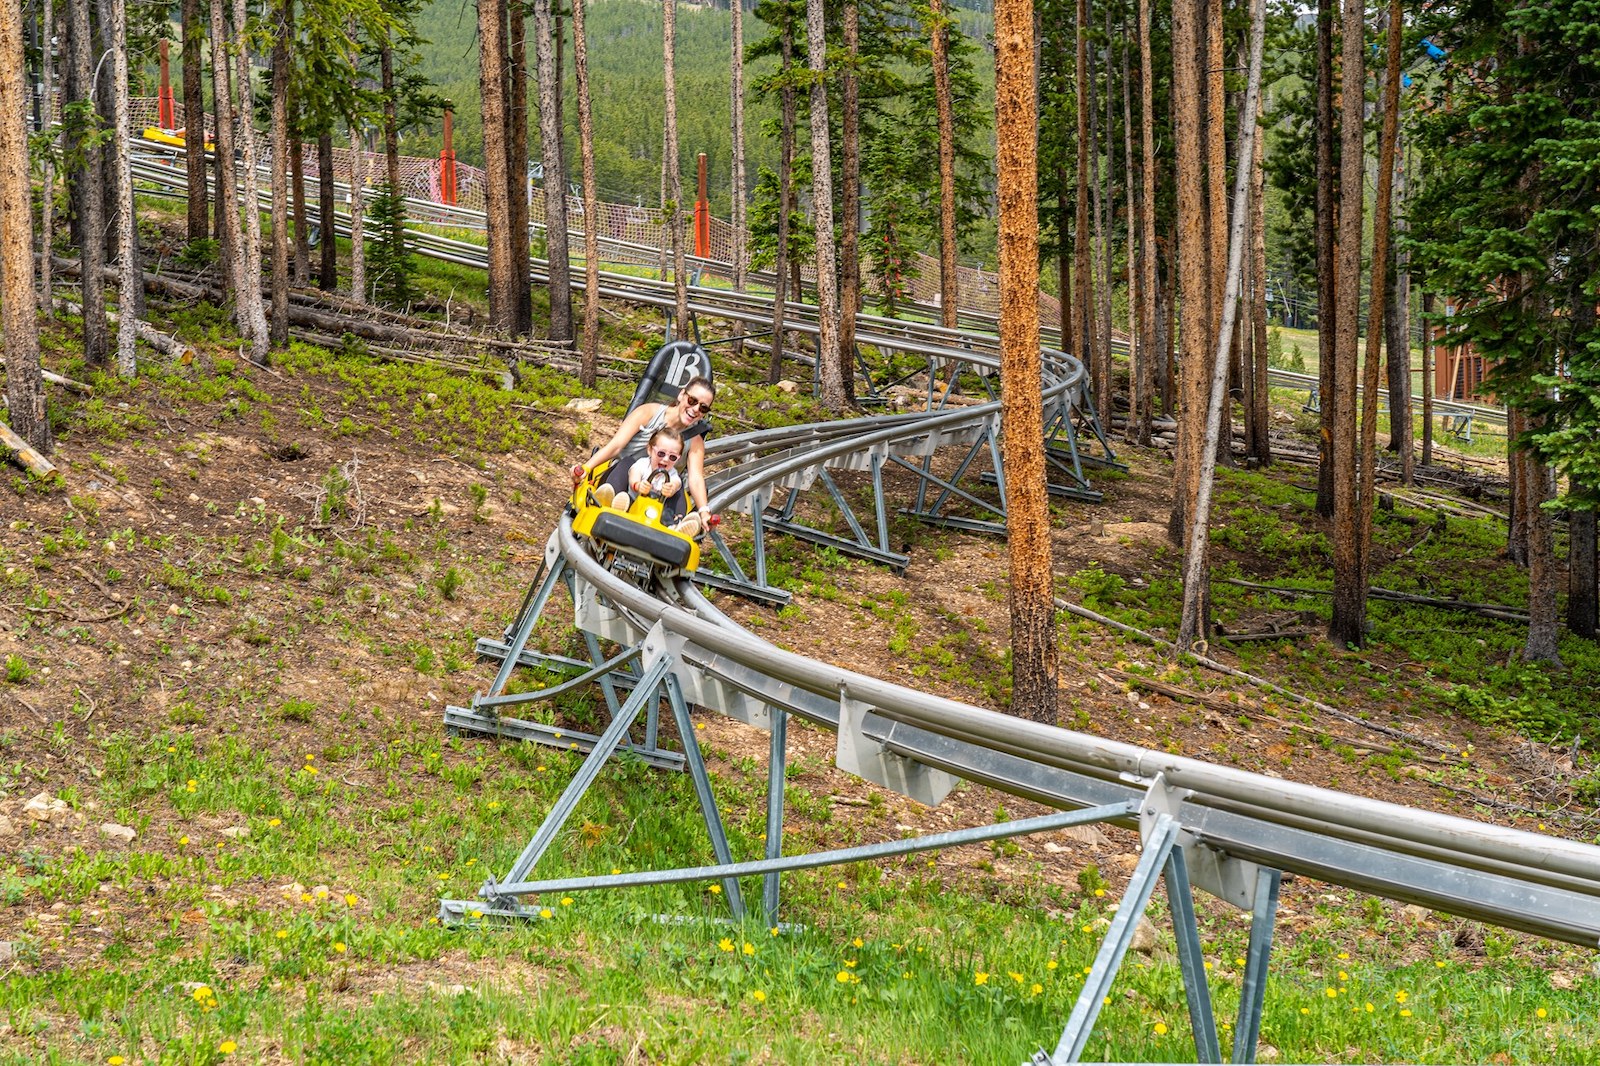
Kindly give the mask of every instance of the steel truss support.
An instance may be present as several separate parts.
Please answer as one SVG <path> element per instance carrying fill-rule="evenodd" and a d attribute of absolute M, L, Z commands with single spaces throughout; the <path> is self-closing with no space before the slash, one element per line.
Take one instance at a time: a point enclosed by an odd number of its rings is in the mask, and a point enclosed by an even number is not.
<path fill-rule="evenodd" d="M 1158 775 L 1141 806 L 1142 854 L 1053 1054 L 1039 1050 L 1030 1062 L 1058 1066 L 1080 1062 L 1100 1011 L 1130 945 L 1138 919 L 1144 914 L 1163 871 L 1198 1064 L 1223 1062 L 1194 907 L 1193 890 L 1185 847 L 1189 844 L 1164 779 Z M 1281 873 L 1261 866 L 1255 870 L 1250 945 L 1243 982 L 1231 1062 L 1255 1063 Z"/>

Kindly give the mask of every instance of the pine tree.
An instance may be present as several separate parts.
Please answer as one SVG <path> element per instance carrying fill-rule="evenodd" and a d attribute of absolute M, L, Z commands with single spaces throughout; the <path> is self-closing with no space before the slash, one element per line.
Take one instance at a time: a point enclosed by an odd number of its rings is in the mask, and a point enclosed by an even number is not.
<path fill-rule="evenodd" d="M 0 329 L 6 369 L 8 414 L 11 428 L 35 449 L 45 455 L 53 451 L 53 436 L 46 410 L 40 364 L 36 297 L 34 288 L 31 195 L 28 161 L 22 13 L 19 0 L 0 0 L 0 287 Z"/>

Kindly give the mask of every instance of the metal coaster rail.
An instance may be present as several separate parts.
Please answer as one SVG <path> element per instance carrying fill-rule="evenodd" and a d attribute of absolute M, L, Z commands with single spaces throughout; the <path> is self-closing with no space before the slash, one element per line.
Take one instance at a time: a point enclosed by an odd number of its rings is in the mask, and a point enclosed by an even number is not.
<path fill-rule="evenodd" d="M 1600 847 L 1310 786 L 1039 723 L 932 695 L 780 648 L 732 622 L 687 577 L 656 583 L 606 567 L 578 540 L 565 516 L 547 544 L 544 565 L 505 634 L 479 639 L 478 654 L 501 661 L 494 687 L 471 708 L 447 708 L 447 727 L 552 742 L 586 753 L 581 771 L 513 866 L 472 900 L 442 900 L 446 920 L 539 920 L 522 895 L 691 880 L 720 880 L 736 921 L 747 917 L 738 878 L 763 876 L 762 920 L 777 926 L 779 875 L 808 865 L 870 859 L 889 852 L 881 844 L 798 857 L 782 853 L 786 719 L 791 715 L 836 732 L 838 766 L 925 802 L 937 802 L 959 778 L 1141 832 L 1144 852 L 1058 1044 L 1033 1062 L 1077 1062 L 1132 937 L 1132 924 L 1164 876 L 1199 1061 L 1220 1061 L 1221 1052 L 1190 894 L 1197 887 L 1252 913 L 1252 932 L 1232 1061 L 1254 1061 L 1280 878 L 1293 874 L 1591 948 L 1600 947 Z M 1000 404 L 988 402 L 752 432 L 710 440 L 707 447 L 710 507 L 748 512 L 758 571 L 765 532 L 809 531 L 866 557 L 892 562 L 886 515 L 887 469 L 909 472 L 918 497 L 910 518 L 1000 530 L 998 522 L 946 515 L 939 508 L 951 495 L 1003 516 L 1006 490 L 996 433 Z M 532 873 L 605 761 L 624 747 L 654 764 L 691 772 L 717 862 L 713 865 L 615 876 L 535 879 Z M 689 717 L 691 703 L 770 731 L 766 857 L 734 863 Z M 505 680 L 519 667 L 593 678 L 602 688 L 612 721 L 602 736 L 547 734 L 504 714 L 509 705 L 566 690 L 566 682 L 506 697 Z M 988 385 L 998 368 L 995 337 L 868 317 L 861 340 L 936 361 L 958 360 Z M 1087 394 L 1083 367 L 1068 355 L 1044 350 L 1046 425 L 1077 461 L 1075 426 Z M 543 654 L 527 644 L 553 592 L 564 584 L 573 597 L 572 620 L 589 649 L 589 660 Z M 770 322 L 770 300 L 697 286 L 693 305 L 699 313 L 750 323 Z M 801 525 L 792 505 L 799 491 L 823 485 L 855 533 L 854 540 Z M 870 471 L 877 538 L 860 525 L 829 471 Z M 659 281 L 607 272 L 601 289 L 616 299 L 667 307 L 671 289 Z M 1058 826 L 1034 820 L 892 843 L 899 850 L 941 846 Z M 481 267 L 483 248 L 419 232 L 418 252 Z M 660 747 L 656 716 L 663 700 L 675 715 L 682 752 Z M 762 592 L 765 579 L 744 577 L 726 543 L 717 542 L 742 592 Z M 936 452 L 968 447 L 954 474 L 931 465 Z M 793 304 L 796 332 L 814 329 L 814 308 Z M 986 463 L 998 499 L 965 478 Z M 643 715 L 645 740 L 629 739 Z M 607 657 L 602 639 L 625 649 Z M 162 182 L 182 175 L 158 166 Z"/>

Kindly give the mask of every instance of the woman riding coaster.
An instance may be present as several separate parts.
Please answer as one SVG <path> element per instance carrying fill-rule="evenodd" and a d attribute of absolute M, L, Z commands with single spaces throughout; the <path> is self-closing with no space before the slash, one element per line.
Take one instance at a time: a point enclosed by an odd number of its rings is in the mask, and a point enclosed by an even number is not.
<path fill-rule="evenodd" d="M 666 501 L 662 516 L 663 525 L 678 520 L 677 529 L 691 536 L 700 536 L 710 525 L 704 474 L 705 438 L 712 428 L 708 418 L 715 396 L 714 386 L 706 377 L 696 376 L 685 384 L 672 404 L 644 403 L 630 411 L 610 440 L 593 454 L 587 462 L 571 469 L 575 486 L 608 460 L 616 459 L 603 481 L 617 494 L 630 492 L 629 473 L 636 460 L 645 456 L 653 436 L 663 426 L 679 434 L 686 464 L 683 483 L 695 509 L 678 519 L 685 502 L 683 491 Z"/>

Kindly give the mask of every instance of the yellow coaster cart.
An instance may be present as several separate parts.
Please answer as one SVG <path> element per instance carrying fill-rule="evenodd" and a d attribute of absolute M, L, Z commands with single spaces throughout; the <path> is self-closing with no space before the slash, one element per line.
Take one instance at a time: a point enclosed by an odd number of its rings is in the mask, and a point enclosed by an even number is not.
<path fill-rule="evenodd" d="M 601 504 L 594 494 L 612 464 L 607 463 L 596 469 L 575 487 L 571 503 L 574 534 L 592 543 L 598 558 L 608 562 L 606 552 L 610 551 L 645 564 L 660 577 L 669 578 L 680 573 L 691 573 L 698 568 L 700 551 L 696 540 L 663 524 L 661 518 L 663 503 L 658 497 L 644 495 L 632 500 L 626 511 Z"/>

